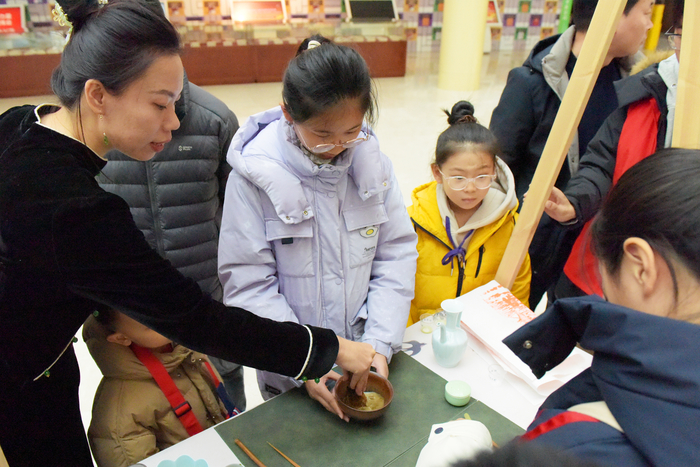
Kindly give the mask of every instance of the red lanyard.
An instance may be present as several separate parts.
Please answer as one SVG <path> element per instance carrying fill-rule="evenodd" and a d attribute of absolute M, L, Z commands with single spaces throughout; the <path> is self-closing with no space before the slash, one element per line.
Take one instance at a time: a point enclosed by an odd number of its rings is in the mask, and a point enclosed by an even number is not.
<path fill-rule="evenodd" d="M 160 388 L 168 400 L 176 415 L 190 436 L 191 436 L 204 430 L 194 414 L 190 405 L 185 399 L 175 384 L 172 378 L 160 360 L 153 355 L 150 350 L 139 346 L 133 343 L 130 347 L 137 357 L 149 371 Z"/>

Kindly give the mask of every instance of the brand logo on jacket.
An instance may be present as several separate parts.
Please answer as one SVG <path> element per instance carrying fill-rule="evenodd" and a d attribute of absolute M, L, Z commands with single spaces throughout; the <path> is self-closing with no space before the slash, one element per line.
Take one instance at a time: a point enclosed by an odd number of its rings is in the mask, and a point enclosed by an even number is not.
<path fill-rule="evenodd" d="M 370 238 L 376 236 L 378 232 L 378 226 L 370 226 L 360 230 L 360 235 L 365 238 Z"/>
<path fill-rule="evenodd" d="M 178 151 L 191 151 L 193 147 L 191 146 L 184 146 L 180 145 L 179 147 L 178 145 Z"/>

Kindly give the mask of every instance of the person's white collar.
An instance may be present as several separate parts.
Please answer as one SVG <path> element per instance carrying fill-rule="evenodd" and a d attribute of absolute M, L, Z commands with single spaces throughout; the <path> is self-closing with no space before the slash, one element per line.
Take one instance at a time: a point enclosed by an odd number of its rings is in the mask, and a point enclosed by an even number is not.
<path fill-rule="evenodd" d="M 679 72 L 679 62 L 675 53 L 659 63 L 658 72 L 667 87 L 666 103 L 667 107 L 667 129 L 664 147 L 670 147 L 672 142 L 677 94 L 677 87 Z"/>

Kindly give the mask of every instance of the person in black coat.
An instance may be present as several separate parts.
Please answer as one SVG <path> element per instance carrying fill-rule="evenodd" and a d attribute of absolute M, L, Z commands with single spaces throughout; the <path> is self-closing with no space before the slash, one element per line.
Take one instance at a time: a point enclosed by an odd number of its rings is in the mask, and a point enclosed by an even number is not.
<path fill-rule="evenodd" d="M 619 176 L 633 164 L 656 151 L 671 146 L 675 111 L 684 7 L 682 3 L 673 12 L 674 20 L 673 33 L 669 33 L 675 52 L 665 59 L 644 68 L 645 64 L 654 62 L 653 56 L 636 65 L 641 71 L 616 83 L 620 107 L 608 117 L 581 159 L 580 170 L 568 183 L 564 193 L 555 186 L 544 211 L 554 220 L 571 229 L 577 231 L 595 216 L 608 192 Z M 585 226 L 574 247 L 554 290 L 555 299 L 601 292 L 594 262 L 586 236 L 588 230 Z"/>
<path fill-rule="evenodd" d="M 562 34 L 545 39 L 536 45 L 523 66 L 511 70 L 501 98 L 491 117 L 490 128 L 497 138 L 502 149 L 500 156 L 510 167 L 515 179 L 517 195 L 522 207 L 523 197 L 528 190 L 567 86 L 598 1 L 594 0 L 574 0 L 572 12 L 573 25 Z M 628 0 L 602 68 L 555 185 L 562 189 L 578 168 L 579 158 L 606 117 L 618 107 L 613 82 L 627 75 L 635 60 L 643 56 L 639 51 L 652 24 L 650 18 L 654 0 Z M 560 229 L 544 215 L 529 251 L 532 264 L 532 279 L 529 303 L 534 309 L 547 289 L 556 282 L 576 235 Z"/>

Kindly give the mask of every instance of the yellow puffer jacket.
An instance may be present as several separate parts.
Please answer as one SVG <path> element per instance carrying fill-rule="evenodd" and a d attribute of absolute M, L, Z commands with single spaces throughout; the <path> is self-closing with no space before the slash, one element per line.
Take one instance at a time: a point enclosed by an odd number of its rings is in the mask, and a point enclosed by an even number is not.
<path fill-rule="evenodd" d="M 446 232 L 444 221 L 441 217 L 436 196 L 445 194 L 434 181 L 417 187 L 412 194 L 413 204 L 408 209 L 418 236 L 417 250 L 419 254 L 418 258 L 415 288 L 415 296 L 412 302 L 408 325 L 418 322 L 422 313 L 434 313 L 444 299 L 454 298 L 485 284 L 494 279 L 517 218 L 517 201 L 510 171 L 498 158 L 497 170 L 500 189 L 506 193 L 505 199 L 492 212 L 481 215 L 482 224 L 492 219 L 490 223 L 476 228 L 469 240 L 464 261 L 454 260 L 453 266 L 441 264 L 443 257 L 453 248 Z M 527 306 L 530 290 L 531 271 L 529 255 L 525 257 L 511 292 Z M 493 208 L 482 203 L 482 208 Z"/>

